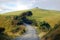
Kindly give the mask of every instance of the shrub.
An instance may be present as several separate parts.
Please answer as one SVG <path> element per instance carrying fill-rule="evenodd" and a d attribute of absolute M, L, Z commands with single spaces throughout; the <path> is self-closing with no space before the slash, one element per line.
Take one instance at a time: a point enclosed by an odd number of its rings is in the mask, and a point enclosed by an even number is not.
<path fill-rule="evenodd" d="M 40 26 L 42 30 L 47 31 L 52 28 L 50 26 L 49 24 L 50 23 L 48 23 L 44 21 L 42 22 L 40 22 Z"/>
<path fill-rule="evenodd" d="M 27 11 L 26 14 L 28 16 L 32 16 L 32 12 L 31 11 Z"/>
<path fill-rule="evenodd" d="M 37 26 L 38 26 L 38 22 L 34 19 L 32 21 L 32 25 Z"/>
<path fill-rule="evenodd" d="M 4 32 L 5 30 L 5 28 L 0 28 L 0 34 Z"/>
<path fill-rule="evenodd" d="M 58 24 L 55 24 L 54 29 L 56 29 L 60 26 Z"/>
<path fill-rule="evenodd" d="M 32 16 L 32 12 L 30 11 L 26 11 L 28 12 L 24 12 L 20 15 L 21 17 Z"/>
<path fill-rule="evenodd" d="M 19 17 L 18 16 L 14 16 L 13 18 L 14 20 L 18 20 Z"/>

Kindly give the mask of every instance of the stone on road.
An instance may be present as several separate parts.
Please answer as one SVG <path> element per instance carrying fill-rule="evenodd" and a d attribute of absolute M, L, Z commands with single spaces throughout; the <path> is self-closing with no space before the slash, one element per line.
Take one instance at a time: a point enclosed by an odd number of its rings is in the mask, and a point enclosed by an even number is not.
<path fill-rule="evenodd" d="M 36 31 L 31 25 L 25 24 L 27 29 L 26 33 L 20 37 L 15 38 L 14 40 L 39 40 L 39 38 L 36 33 Z"/>

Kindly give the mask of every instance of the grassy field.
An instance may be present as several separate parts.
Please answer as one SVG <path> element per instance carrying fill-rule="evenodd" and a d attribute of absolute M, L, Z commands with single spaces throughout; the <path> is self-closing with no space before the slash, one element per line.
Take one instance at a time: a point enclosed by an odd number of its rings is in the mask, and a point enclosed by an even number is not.
<path fill-rule="evenodd" d="M 27 17 L 28 19 L 33 21 L 33 25 L 37 25 L 36 24 L 38 25 L 36 27 L 38 28 L 36 28 L 39 34 L 41 35 L 41 33 L 40 22 L 44 22 L 43 21 L 47 22 L 50 26 L 52 28 L 54 28 L 55 25 L 59 23 L 57 22 L 60 22 L 60 17 L 59 19 L 60 15 L 60 12 L 58 11 L 51 10 L 47 10 L 36 8 L 35 8 L 28 10 L 24 10 L 20 11 L 10 12 L 0 15 L 0 27 L 2 27 L 6 29 L 4 33 L 9 34 L 9 31 L 10 33 L 12 28 L 17 28 L 15 27 L 13 27 L 11 24 L 11 20 L 12 22 L 11 16 L 14 16 L 21 15 L 23 12 L 30 11 L 34 14 L 31 16 Z M 13 36 L 12 32 L 9 36 Z M 42 36 L 43 34 L 44 33 L 48 33 L 46 32 L 42 32 Z M 17 34 L 18 36 L 19 31 Z M 23 28 L 24 28 L 24 27 L 23 26 Z"/>
<path fill-rule="evenodd" d="M 44 20 L 50 23 L 51 26 L 55 26 L 54 25 L 58 20 L 59 22 L 60 12 L 58 11 L 51 10 L 47 10 L 36 8 L 32 8 L 34 9 L 20 11 L 10 12 L 3 14 L 4 15 L 10 15 L 8 16 L 13 15 L 19 15 L 23 13 L 24 12 L 28 11 L 32 11 L 33 15 L 30 17 L 27 18 L 31 19 L 35 19 L 38 23 L 40 21 L 44 21 Z M 54 22 L 54 20 L 55 20 L 55 21 Z"/>

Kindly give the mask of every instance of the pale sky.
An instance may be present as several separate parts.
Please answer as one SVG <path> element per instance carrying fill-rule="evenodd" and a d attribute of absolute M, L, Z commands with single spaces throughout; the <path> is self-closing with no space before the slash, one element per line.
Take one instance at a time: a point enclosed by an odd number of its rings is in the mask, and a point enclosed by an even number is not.
<path fill-rule="evenodd" d="M 55 10 L 59 10 L 60 12 L 60 0 L 0 0 L 0 13 L 8 12 L 11 11 L 24 10 L 36 7 L 38 7 L 42 9 Z"/>

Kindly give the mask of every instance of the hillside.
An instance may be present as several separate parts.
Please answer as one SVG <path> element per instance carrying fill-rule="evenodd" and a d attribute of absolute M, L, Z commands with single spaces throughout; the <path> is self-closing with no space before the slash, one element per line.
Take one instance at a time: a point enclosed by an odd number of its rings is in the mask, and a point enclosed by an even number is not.
<path fill-rule="evenodd" d="M 6 13 L 3 15 L 18 15 L 22 13 L 28 11 L 32 11 L 36 16 L 36 12 L 38 12 L 39 15 L 43 13 L 44 14 L 49 13 L 53 14 L 56 13 L 60 13 L 59 11 L 50 10 L 46 10 L 37 8 L 32 8 L 34 9 L 25 10 L 15 11 Z"/>
<path fill-rule="evenodd" d="M 21 17 L 22 14 L 25 12 L 27 13 L 27 11 L 31 11 L 32 12 L 32 15 L 31 16 L 27 16 L 25 18 L 32 21 L 32 25 L 36 26 L 36 29 L 41 38 L 44 35 L 56 26 L 56 24 L 58 24 L 60 22 L 60 18 L 59 18 L 60 17 L 60 12 L 59 11 L 54 11 L 54 10 L 44 10 L 44 9 L 34 8 L 29 10 L 21 10 L 21 11 L 10 12 L 0 15 L 0 27 L 2 27 L 6 29 L 6 31 L 4 33 L 9 34 L 10 33 L 10 35 L 9 36 L 12 36 L 15 37 L 16 36 L 16 34 L 13 35 L 11 32 L 12 30 L 16 31 L 16 30 L 14 30 L 14 29 L 17 29 L 16 25 L 12 25 L 11 21 L 18 22 L 18 21 L 21 22 L 21 19 L 20 18 L 24 17 L 24 16 Z M 18 36 L 18 33 L 20 33 L 20 35 L 25 28 L 24 25 L 20 25 L 17 27 L 21 29 L 22 28 L 22 30 L 17 33 Z M 18 20 L 12 20 L 11 18 L 14 16 L 14 17 L 17 17 L 18 18 Z M 11 28 L 14 28 L 14 29 Z M 23 27 L 22 26 L 23 26 Z M 7 31 L 8 30 L 8 31 Z"/>
<path fill-rule="evenodd" d="M 55 21 L 60 20 L 59 18 L 60 16 L 60 11 L 48 10 L 41 9 L 37 8 L 35 8 L 28 10 L 24 10 L 12 12 L 9 12 L 2 15 L 18 15 L 22 14 L 22 13 L 27 11 L 31 11 L 33 14 L 30 18 L 29 16 L 29 20 L 31 18 L 32 19 L 36 19 L 37 21 L 46 20 L 51 23 L 53 20 L 53 23 L 51 25 L 53 26 L 55 22 L 54 23 L 54 19 Z"/>
<path fill-rule="evenodd" d="M 44 20 L 49 22 L 51 26 L 54 26 L 54 25 L 56 22 L 55 21 L 60 20 L 59 17 L 60 17 L 60 12 L 59 11 L 54 11 L 54 10 L 44 10 L 44 9 L 34 8 L 29 10 L 22 10 L 22 11 L 9 12 L 2 15 L 19 15 L 22 14 L 23 12 L 30 11 L 34 14 L 31 17 L 28 17 L 29 20 L 31 18 L 31 19 L 36 19 L 36 21 L 42 21 Z M 56 20 L 54 21 L 54 20 Z"/>

